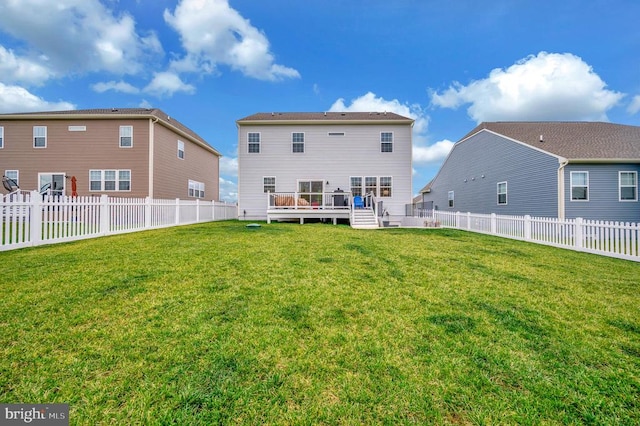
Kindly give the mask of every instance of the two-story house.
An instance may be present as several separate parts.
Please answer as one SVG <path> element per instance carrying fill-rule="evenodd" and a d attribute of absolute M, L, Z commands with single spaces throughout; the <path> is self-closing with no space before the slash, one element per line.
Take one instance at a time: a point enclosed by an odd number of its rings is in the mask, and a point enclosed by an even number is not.
<path fill-rule="evenodd" d="M 81 110 L 4 114 L 0 114 L 0 171 L 23 190 L 35 190 L 64 195 L 94 195 L 107 194 L 112 196 L 166 198 L 201 198 L 219 200 L 219 163 L 220 153 L 194 132 L 159 109 L 136 108 L 114 109 Z"/>
<path fill-rule="evenodd" d="M 240 219 L 252 220 L 321 219 L 350 219 L 352 207 L 370 208 L 366 201 L 375 203 L 378 215 L 390 220 L 400 220 L 404 214 L 406 204 L 412 203 L 412 128 L 414 120 L 390 112 L 331 112 L 303 113 L 259 113 L 237 120 L 238 134 L 238 206 Z M 364 206 L 357 204 L 364 199 Z"/>
<path fill-rule="evenodd" d="M 640 203 L 638 197 L 638 174 L 640 170 L 640 127 L 601 122 L 486 122 L 480 124 L 456 143 L 434 179 L 422 189 L 419 203 L 428 209 L 511 215 L 528 215 L 541 217 L 577 218 L 613 221 L 640 222 Z"/>

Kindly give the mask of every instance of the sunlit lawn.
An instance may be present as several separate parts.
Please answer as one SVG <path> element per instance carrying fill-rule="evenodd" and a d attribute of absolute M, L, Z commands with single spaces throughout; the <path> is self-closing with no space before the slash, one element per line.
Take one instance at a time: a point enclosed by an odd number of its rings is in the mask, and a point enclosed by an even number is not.
<path fill-rule="evenodd" d="M 640 264 L 460 231 L 392 229 L 362 232 L 345 226 L 274 224 L 251 230 L 241 222 L 229 221 L 159 230 L 0 253 L 0 403 L 70 403 L 72 424 L 640 424 Z"/>

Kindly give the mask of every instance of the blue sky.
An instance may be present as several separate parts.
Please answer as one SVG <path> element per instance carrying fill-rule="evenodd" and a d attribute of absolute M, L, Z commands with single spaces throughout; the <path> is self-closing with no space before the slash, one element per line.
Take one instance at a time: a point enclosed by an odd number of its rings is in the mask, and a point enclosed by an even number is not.
<path fill-rule="evenodd" d="M 190 127 L 224 155 L 221 161 L 221 198 L 235 200 L 237 176 L 237 132 L 235 120 L 257 112 L 350 110 L 355 111 L 391 111 L 414 118 L 414 189 L 415 193 L 435 175 L 454 142 L 482 121 L 527 120 L 588 120 L 640 125 L 640 2 L 633 0 L 450 0 L 270 0 L 3 0 L 0 4 L 0 112 L 12 112 L 119 107 L 158 107 Z"/>

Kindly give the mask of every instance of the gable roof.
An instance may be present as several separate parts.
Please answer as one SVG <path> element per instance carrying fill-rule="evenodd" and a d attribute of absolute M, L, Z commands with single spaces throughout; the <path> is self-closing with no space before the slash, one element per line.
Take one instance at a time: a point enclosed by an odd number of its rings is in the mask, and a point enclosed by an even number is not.
<path fill-rule="evenodd" d="M 510 138 L 571 161 L 624 160 L 640 160 L 640 127 L 602 122 L 483 122 L 462 138 L 460 142 L 485 129 Z"/>
<path fill-rule="evenodd" d="M 196 133 L 177 120 L 171 117 L 161 110 L 156 108 L 112 108 L 108 109 L 92 109 L 76 110 L 32 112 L 0 114 L 0 120 L 26 120 L 41 119 L 46 120 L 61 119 L 78 119 L 82 118 L 89 119 L 157 119 L 160 124 L 191 140 L 191 141 L 213 153 L 220 158 L 222 156 L 219 152 Z"/>
<path fill-rule="evenodd" d="M 392 123 L 399 124 L 413 124 L 414 120 L 391 112 L 273 112 L 269 113 L 261 112 L 237 120 L 237 125 L 252 124 L 302 124 L 306 123 L 313 124 L 335 124 L 339 123 L 352 124 L 357 124 L 375 122 L 388 124 Z"/>

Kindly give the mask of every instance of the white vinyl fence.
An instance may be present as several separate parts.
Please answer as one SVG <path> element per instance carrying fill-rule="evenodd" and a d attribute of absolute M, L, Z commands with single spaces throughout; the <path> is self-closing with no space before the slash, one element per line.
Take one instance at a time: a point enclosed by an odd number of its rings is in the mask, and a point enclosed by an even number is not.
<path fill-rule="evenodd" d="M 0 197 L 0 210 L 2 217 L 0 224 L 0 252 L 25 247 L 56 243 L 136 231 L 202 222 L 237 219 L 237 206 L 229 203 L 197 200 L 160 200 L 148 198 L 117 198 L 104 195 L 84 197 L 44 196 L 35 191 L 16 193 Z"/>
<path fill-rule="evenodd" d="M 488 234 L 575 250 L 635 261 L 640 261 L 640 224 L 629 223 L 585 220 L 581 218 L 572 219 L 542 218 L 527 216 L 505 216 L 493 214 L 480 214 L 436 211 L 424 216 L 430 217 L 442 227 L 453 228 Z"/>

